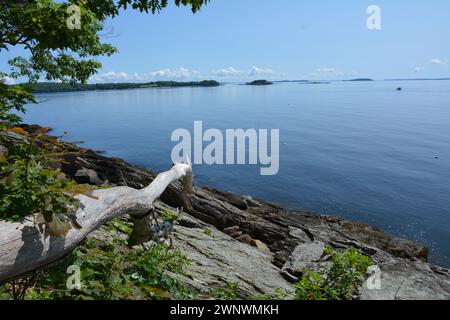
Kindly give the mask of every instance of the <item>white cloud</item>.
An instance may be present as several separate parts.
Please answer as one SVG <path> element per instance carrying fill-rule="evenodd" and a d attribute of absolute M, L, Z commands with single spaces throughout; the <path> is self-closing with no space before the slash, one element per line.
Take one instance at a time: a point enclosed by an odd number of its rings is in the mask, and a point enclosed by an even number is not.
<path fill-rule="evenodd" d="M 191 72 L 187 69 L 183 67 L 182 66 L 179 70 L 177 75 L 181 77 L 189 77 L 191 76 Z"/>
<path fill-rule="evenodd" d="M 177 70 L 172 70 L 168 68 L 141 74 L 137 73 L 129 74 L 125 72 L 117 72 L 111 71 L 96 75 L 92 76 L 88 81 L 92 83 L 99 82 L 148 82 L 160 80 L 178 80 L 192 78 L 197 78 L 201 77 L 201 73 L 196 70 L 190 71 L 188 68 L 181 67 Z"/>
<path fill-rule="evenodd" d="M 132 79 L 134 79 L 134 81 L 143 81 L 144 79 L 144 77 L 140 75 L 136 72 L 134 74 L 133 72 Z"/>
<path fill-rule="evenodd" d="M 0 79 L 2 81 L 6 84 L 8 85 L 12 85 L 16 84 L 16 83 L 15 79 L 8 76 L 4 76 L 4 77 Z"/>
<path fill-rule="evenodd" d="M 333 73 L 333 74 L 337 72 L 338 71 L 334 68 L 319 68 L 315 70 L 317 71 L 315 72 L 320 73 Z"/>
<path fill-rule="evenodd" d="M 333 76 L 343 76 L 344 74 L 344 73 L 340 71 L 335 68 L 318 68 L 317 70 L 316 68 L 316 73 L 321 74 L 323 74 Z"/>
<path fill-rule="evenodd" d="M 89 80 L 90 83 L 120 82 L 149 82 L 161 80 L 200 80 L 208 78 L 208 76 L 195 69 L 190 70 L 189 68 L 181 67 L 178 69 L 173 69 L 167 68 L 144 73 L 132 73 L 111 71 L 102 73 L 92 76 Z M 211 72 L 209 76 L 236 78 L 242 78 L 260 75 L 276 75 L 274 71 L 270 68 L 262 68 L 254 66 L 250 70 L 246 71 L 241 70 L 234 67 L 230 67 L 216 70 Z"/>
<path fill-rule="evenodd" d="M 324 67 L 322 68 L 317 68 L 315 71 L 315 72 L 310 73 L 309 76 L 314 77 L 340 77 L 345 75 L 345 73 L 340 71 L 335 68 L 331 67 Z"/>
<path fill-rule="evenodd" d="M 248 76 L 269 75 L 274 75 L 274 71 L 270 68 L 262 68 L 254 66 L 247 72 L 233 67 L 230 67 L 217 70 L 212 71 L 211 73 L 216 76 L 223 77 L 244 77 Z"/>
<path fill-rule="evenodd" d="M 143 76 L 147 77 L 162 78 L 167 78 L 172 77 L 173 73 L 170 69 L 161 69 L 163 70 L 159 70 L 148 73 Z"/>
<path fill-rule="evenodd" d="M 447 63 L 449 62 L 438 59 L 432 59 L 429 61 L 431 64 L 440 65 L 446 66 L 449 64 Z"/>
<path fill-rule="evenodd" d="M 119 73 L 113 72 L 108 72 L 104 74 L 103 73 L 103 77 L 108 80 L 115 80 L 124 81 L 129 80 L 130 76 L 125 72 L 117 72 Z"/>
<path fill-rule="evenodd" d="M 219 69 L 221 70 L 212 71 L 212 74 L 221 77 L 236 77 L 242 75 L 244 72 L 240 70 L 236 69 L 232 67 L 227 67 L 229 68 Z"/>
<path fill-rule="evenodd" d="M 132 76 L 127 74 L 126 72 L 118 72 L 110 71 L 101 74 L 97 74 L 93 76 L 89 79 L 89 82 L 118 82 L 131 81 Z"/>
<path fill-rule="evenodd" d="M 155 71 L 145 74 L 144 75 L 146 79 L 156 78 L 157 79 L 162 79 L 160 78 L 169 79 L 173 79 L 188 78 L 192 76 L 192 74 L 190 70 L 186 68 L 182 67 L 181 66 L 178 70 L 164 69 Z"/>
<path fill-rule="evenodd" d="M 249 73 L 250 76 L 263 75 L 273 75 L 274 73 L 275 72 L 271 69 L 269 68 L 263 69 L 265 68 L 261 68 L 254 66 L 253 66 Z"/>

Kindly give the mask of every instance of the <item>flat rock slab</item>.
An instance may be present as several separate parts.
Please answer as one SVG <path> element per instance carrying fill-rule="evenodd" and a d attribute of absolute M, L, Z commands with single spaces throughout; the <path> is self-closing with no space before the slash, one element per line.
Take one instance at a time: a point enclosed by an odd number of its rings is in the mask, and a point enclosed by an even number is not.
<path fill-rule="evenodd" d="M 271 263 L 270 255 L 255 247 L 242 243 L 219 231 L 212 226 L 206 225 L 201 228 L 191 228 L 178 225 L 174 228 L 173 239 L 173 245 L 183 251 L 192 262 L 188 272 L 190 278 L 180 279 L 198 292 L 206 292 L 212 288 L 225 288 L 228 283 L 238 283 L 237 296 L 243 299 L 254 298 L 261 294 L 274 295 L 279 290 L 290 292 L 294 292 L 294 286 L 284 279 L 279 268 Z M 198 225 L 199 221 L 183 213 L 184 219 L 194 220 Z M 204 228 L 209 228 L 206 234 Z"/>
<path fill-rule="evenodd" d="M 419 261 L 412 262 L 405 259 L 394 259 L 380 264 L 381 285 L 379 289 L 368 289 L 367 285 L 362 286 L 360 299 L 363 300 L 450 300 L 450 277 L 447 269 L 432 267 L 427 263 Z"/>
<path fill-rule="evenodd" d="M 290 258 L 285 264 L 282 269 L 282 271 L 296 277 L 301 277 L 305 270 L 306 269 L 312 270 L 314 271 L 320 266 L 319 261 L 323 254 L 325 246 L 322 242 L 316 241 L 311 242 L 303 243 L 295 248 Z"/>

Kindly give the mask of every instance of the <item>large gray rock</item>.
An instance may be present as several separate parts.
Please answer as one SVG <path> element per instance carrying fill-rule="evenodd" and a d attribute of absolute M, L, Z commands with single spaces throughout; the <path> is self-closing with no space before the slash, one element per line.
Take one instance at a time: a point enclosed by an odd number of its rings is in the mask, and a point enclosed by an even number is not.
<path fill-rule="evenodd" d="M 168 272 L 172 276 L 188 287 L 190 291 L 197 294 L 200 299 L 211 299 L 211 289 L 228 289 L 230 284 L 237 284 L 236 294 L 238 299 L 252 299 L 257 298 L 261 295 L 272 296 L 284 294 L 286 299 L 292 298 L 295 290 L 292 284 L 283 277 L 280 269 L 271 263 L 271 255 L 256 247 L 240 242 L 221 232 L 214 227 L 194 218 L 183 212 L 181 221 L 176 223 L 171 236 L 173 248 L 181 250 L 191 263 L 186 271 L 186 275 L 177 274 Z M 111 231 L 106 225 L 92 232 L 88 237 L 97 239 L 105 243 L 111 242 L 116 236 L 126 241 L 129 236 L 118 231 Z M 170 210 L 176 210 L 160 202 L 156 202 L 154 207 L 159 208 L 163 207 Z M 155 243 L 151 241 L 142 246 L 150 246 Z M 128 215 L 123 219 L 129 219 Z"/>
<path fill-rule="evenodd" d="M 285 264 L 281 270 L 293 279 L 299 278 L 304 274 L 305 269 L 312 270 L 318 270 L 321 266 L 321 259 L 325 246 L 322 242 L 315 241 L 311 242 L 303 243 L 296 247 L 292 253 L 290 258 Z"/>
<path fill-rule="evenodd" d="M 284 279 L 279 268 L 272 264 L 270 255 L 253 246 L 242 243 L 221 232 L 211 225 L 201 224 L 201 228 L 183 227 L 187 223 L 183 222 L 175 227 L 173 235 L 173 245 L 183 251 L 192 262 L 188 271 L 189 277 L 177 276 L 180 280 L 199 293 L 206 293 L 212 288 L 224 288 L 229 283 L 238 283 L 237 293 L 239 298 L 245 299 L 254 298 L 261 294 L 274 295 L 278 290 L 294 293 L 294 286 Z M 183 220 L 190 220 L 200 223 L 185 213 Z M 208 228 L 210 232 L 205 233 L 203 228 Z"/>
<path fill-rule="evenodd" d="M 9 154 L 9 150 L 7 148 L 0 144 L 0 157 L 7 157 Z"/>
<path fill-rule="evenodd" d="M 361 287 L 361 294 L 360 298 L 363 300 L 450 300 L 450 278 L 448 270 L 434 267 L 432 267 L 427 263 L 419 261 L 409 261 L 405 259 L 394 259 L 380 264 L 381 285 L 379 289 L 369 289 L 366 283 Z"/>
<path fill-rule="evenodd" d="M 98 176 L 97 172 L 91 169 L 83 168 L 78 170 L 75 174 L 75 178 L 78 183 L 86 183 L 95 185 L 100 186 L 104 183 Z"/>

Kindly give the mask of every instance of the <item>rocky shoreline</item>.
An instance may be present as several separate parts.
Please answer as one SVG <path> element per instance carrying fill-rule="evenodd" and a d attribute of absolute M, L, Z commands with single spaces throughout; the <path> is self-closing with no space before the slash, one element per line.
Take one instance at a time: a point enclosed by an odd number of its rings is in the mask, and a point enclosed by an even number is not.
<path fill-rule="evenodd" d="M 371 226 L 334 217 L 289 210 L 273 204 L 247 196 L 242 196 L 225 192 L 208 187 L 197 187 L 191 199 L 192 208 L 184 210 L 182 219 L 175 227 L 173 235 L 174 246 L 182 249 L 193 262 L 190 271 L 190 276 L 179 279 L 195 291 L 202 292 L 202 288 L 223 285 L 230 282 L 239 283 L 238 297 L 246 299 L 262 294 L 273 295 L 277 288 L 287 292 L 294 292 L 293 283 L 301 277 L 304 268 L 318 269 L 325 263 L 322 259 L 324 247 L 343 249 L 352 247 L 360 249 L 374 261 L 381 270 L 381 290 L 369 290 L 365 285 L 360 288 L 360 299 L 450 299 L 450 270 L 427 263 L 428 249 L 409 240 L 393 237 Z M 66 148 L 79 153 L 66 155 L 60 170 L 79 183 L 87 183 L 99 186 L 107 184 L 113 186 L 125 185 L 139 189 L 152 182 L 156 174 L 128 163 L 121 159 L 105 157 L 91 150 L 81 148 L 67 143 Z M 180 198 L 181 183 L 174 183 L 165 192 L 157 205 L 181 209 L 184 200 Z M 22 126 L 28 131 L 36 130 L 40 126 Z M 204 231 L 205 227 L 210 230 L 207 235 Z"/>

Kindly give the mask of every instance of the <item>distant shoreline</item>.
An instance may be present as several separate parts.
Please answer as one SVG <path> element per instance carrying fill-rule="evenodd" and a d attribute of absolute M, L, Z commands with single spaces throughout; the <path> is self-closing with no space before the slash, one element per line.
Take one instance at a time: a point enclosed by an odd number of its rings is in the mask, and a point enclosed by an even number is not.
<path fill-rule="evenodd" d="M 73 84 L 67 83 L 45 82 L 41 82 L 30 84 L 24 84 L 32 89 L 33 93 L 47 93 L 68 92 L 85 91 L 108 90 L 144 89 L 149 88 L 168 88 L 191 87 L 216 87 L 220 85 L 219 82 L 212 80 L 203 80 L 205 81 L 189 82 L 163 81 L 144 83 L 112 83 L 90 84 Z"/>
<path fill-rule="evenodd" d="M 33 91 L 33 93 L 50 93 L 88 91 L 98 91 L 117 90 L 138 89 L 161 88 L 201 87 L 217 87 L 222 85 L 233 84 L 256 85 L 256 81 L 244 83 L 240 82 L 225 82 L 221 83 L 215 80 L 204 80 L 202 81 L 192 81 L 188 82 L 174 81 L 158 81 L 146 83 L 108 83 L 86 84 L 77 84 L 50 82 L 41 82 L 30 84 L 22 84 L 30 87 Z M 422 78 L 400 79 L 383 79 L 359 78 L 357 79 L 333 80 L 276 80 L 272 81 L 262 80 L 257 80 L 265 83 L 266 84 L 287 83 L 316 84 L 325 84 L 333 82 L 365 82 L 394 81 L 449 81 L 450 78 Z"/>
<path fill-rule="evenodd" d="M 354 79 L 344 80 L 342 81 L 355 82 L 361 82 L 370 81 L 368 82 L 374 81 L 373 79 L 369 78 L 358 78 Z"/>

